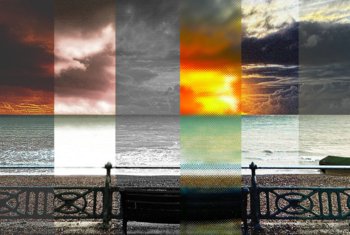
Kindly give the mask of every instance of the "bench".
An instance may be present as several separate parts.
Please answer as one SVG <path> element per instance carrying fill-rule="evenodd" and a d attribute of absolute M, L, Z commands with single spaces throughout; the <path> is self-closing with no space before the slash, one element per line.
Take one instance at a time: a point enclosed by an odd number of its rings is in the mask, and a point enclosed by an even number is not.
<path fill-rule="evenodd" d="M 178 224 L 182 221 L 225 221 L 237 218 L 242 218 L 242 208 L 244 204 L 242 201 L 242 193 L 241 189 L 214 190 L 210 192 L 206 191 L 183 189 L 180 192 L 180 188 L 122 188 L 119 190 L 121 197 L 121 210 L 120 215 L 122 219 L 122 226 L 123 234 L 127 234 L 127 221 L 174 224 Z"/>

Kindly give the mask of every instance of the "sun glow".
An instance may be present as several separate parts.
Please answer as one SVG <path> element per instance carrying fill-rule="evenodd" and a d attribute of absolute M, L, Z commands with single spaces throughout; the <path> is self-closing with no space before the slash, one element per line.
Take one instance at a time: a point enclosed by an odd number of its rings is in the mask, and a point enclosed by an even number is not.
<path fill-rule="evenodd" d="M 231 114 L 235 114 L 239 112 L 239 98 L 240 94 L 239 89 L 240 80 L 235 74 L 227 74 L 218 70 L 204 70 L 186 69 L 180 71 L 181 81 L 181 102 L 181 114 L 206 114 L 210 115 L 213 114 L 218 115 Z"/>

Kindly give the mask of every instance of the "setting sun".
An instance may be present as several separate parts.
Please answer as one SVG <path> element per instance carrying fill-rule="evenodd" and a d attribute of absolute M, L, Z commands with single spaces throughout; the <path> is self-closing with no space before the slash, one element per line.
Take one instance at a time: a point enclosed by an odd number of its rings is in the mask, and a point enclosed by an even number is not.
<path fill-rule="evenodd" d="M 210 7 L 197 11 L 200 2 L 192 1 L 183 1 L 181 9 L 180 36 L 180 115 L 233 115 L 240 114 L 241 76 L 241 48 L 240 44 L 241 36 L 241 22 L 237 13 L 240 9 L 240 6 L 228 1 L 219 6 L 215 5 L 215 9 Z"/>
<path fill-rule="evenodd" d="M 229 75 L 219 70 L 204 70 L 186 69 L 180 71 L 181 81 L 181 114 L 215 114 L 219 115 L 228 114 L 234 114 L 239 112 L 239 92 L 234 88 L 239 87 L 239 79 L 234 75 Z"/>

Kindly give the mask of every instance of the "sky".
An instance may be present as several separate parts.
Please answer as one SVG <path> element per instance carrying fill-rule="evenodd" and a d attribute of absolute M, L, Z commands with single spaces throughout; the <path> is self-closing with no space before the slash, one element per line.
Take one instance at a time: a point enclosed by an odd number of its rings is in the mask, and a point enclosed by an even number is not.
<path fill-rule="evenodd" d="M 53 8 L 52 1 L 40 0 L 27 1 L 23 0 L 14 0 L 10 1 L 0 1 L 0 102 L 0 114 L 10 115 L 33 114 L 53 114 L 54 90 L 54 58 L 53 49 L 54 45 Z"/>
<path fill-rule="evenodd" d="M 30 2 L 23 0 L 2 0 L 0 6 L 0 114 L 81 114 L 156 115 L 237 114 L 350 114 L 350 86 L 348 80 L 350 73 L 350 2 L 345 0 L 241 0 L 182 0 L 178 1 L 156 0 L 141 1 L 137 0 L 34 0 Z"/>
<path fill-rule="evenodd" d="M 138 1 L 140 0 L 117 0 L 117 7 L 116 15 L 117 35 L 116 41 L 117 49 L 117 89 L 116 96 L 117 115 L 179 115 L 179 23 L 178 14 L 179 6 L 178 1 L 158 0 Z"/>
<path fill-rule="evenodd" d="M 240 111 L 240 82 L 241 78 L 240 59 L 240 43 L 241 35 L 240 6 L 238 1 L 230 0 L 219 0 L 215 1 L 207 0 L 181 0 L 180 3 L 180 72 L 180 113 L 183 115 L 211 115 L 238 114 Z"/>
<path fill-rule="evenodd" d="M 242 25 L 243 29 L 242 50 L 243 79 L 242 84 L 242 112 L 248 114 L 350 114 L 350 87 L 348 79 L 350 74 L 349 66 L 350 52 L 349 42 L 350 38 L 350 2 L 342 0 L 303 0 L 299 1 L 289 0 L 242 0 Z"/>
<path fill-rule="evenodd" d="M 299 108 L 300 114 L 350 114 L 350 43 L 350 1 L 342 0 L 328 0 L 308 1 L 302 0 L 303 7 L 300 11 L 300 49 L 299 54 L 300 62 L 299 79 L 300 83 Z"/>
<path fill-rule="evenodd" d="M 298 1 L 292 0 L 242 0 L 242 71 L 243 75 L 242 82 L 242 113 L 247 114 L 298 114 L 298 63 L 299 35 L 298 31 L 299 11 Z"/>
<path fill-rule="evenodd" d="M 55 114 L 89 114 L 108 115 L 115 114 L 115 65 L 116 61 L 115 56 L 115 0 L 55 0 Z"/>

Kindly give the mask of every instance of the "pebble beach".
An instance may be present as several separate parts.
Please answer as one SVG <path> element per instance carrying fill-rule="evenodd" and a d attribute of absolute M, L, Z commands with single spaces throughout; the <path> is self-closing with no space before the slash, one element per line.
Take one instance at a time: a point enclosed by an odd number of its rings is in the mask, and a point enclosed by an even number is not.
<path fill-rule="evenodd" d="M 43 221 L 27 220 L 0 220 L 1 226 L 1 234 L 96 234 L 116 234 L 120 233 L 120 221 L 114 221 L 108 230 L 101 229 L 101 221 L 89 220 L 47 220 Z M 261 222 L 264 229 L 260 234 L 329 234 L 330 231 L 337 231 L 332 234 L 350 234 L 349 226 L 347 222 L 325 221 L 288 221 L 288 224 L 281 221 L 270 221 L 266 220 Z M 50 186 L 54 187 L 63 186 L 104 186 L 105 180 L 105 176 L 0 176 L 0 181 L 2 186 Z M 315 175 L 258 175 L 257 180 L 259 185 L 272 186 L 306 186 L 329 187 L 350 187 L 350 178 L 347 176 L 334 176 L 321 174 Z M 120 176 L 112 176 L 112 183 L 117 186 L 136 187 L 180 187 L 180 177 L 170 176 L 130 176 L 122 175 Z M 179 234 L 180 225 L 169 225 L 138 223 L 130 222 L 128 228 L 130 234 Z M 250 185 L 250 176 L 242 176 L 242 185 Z"/>

